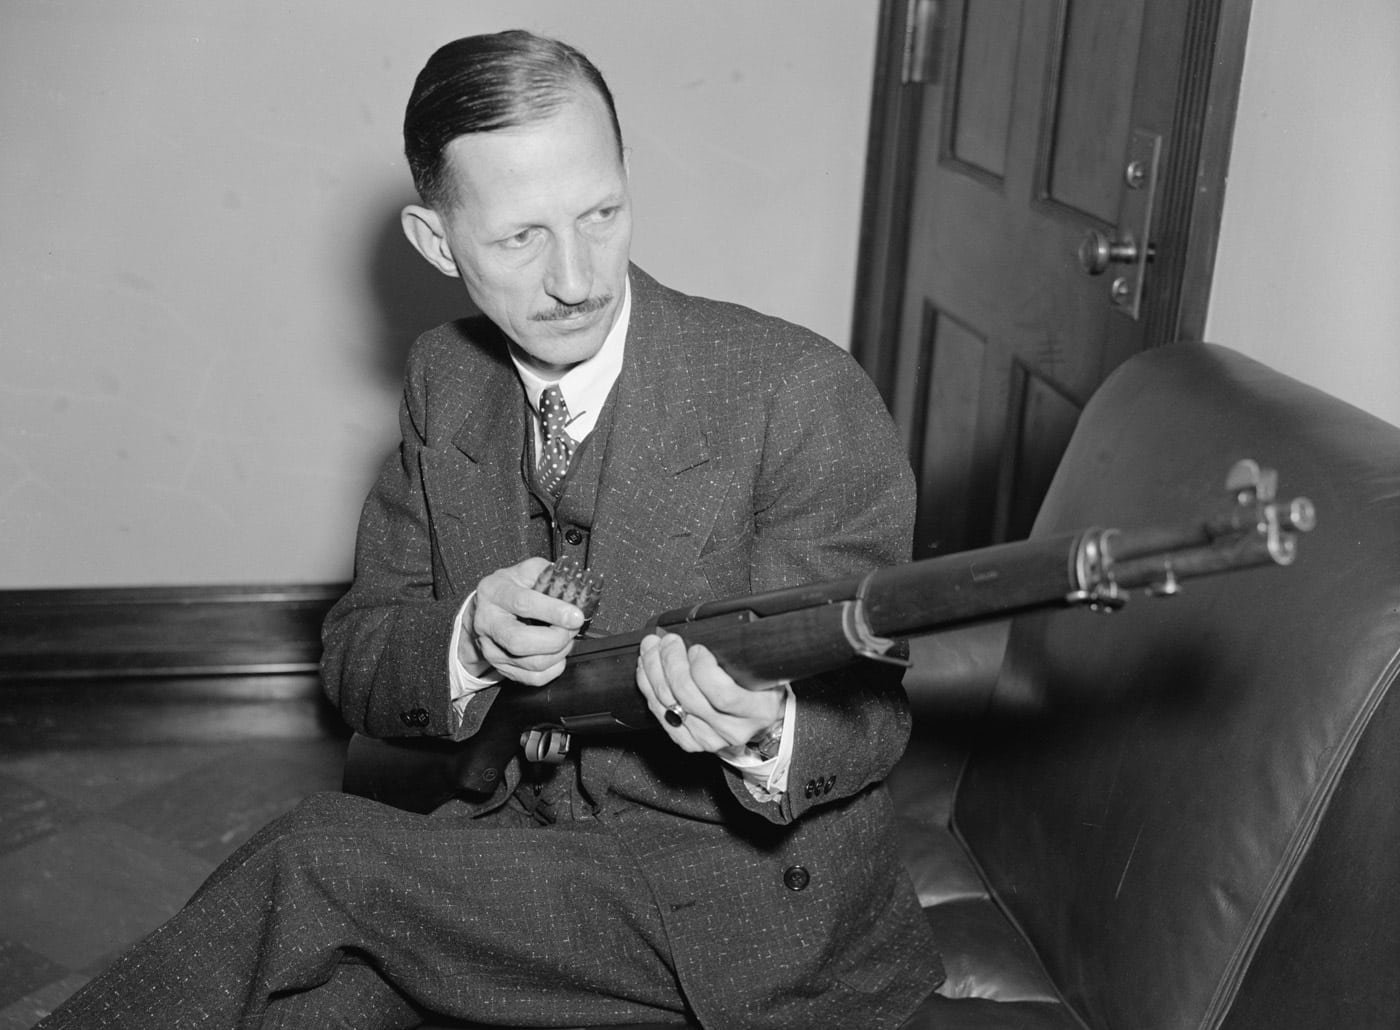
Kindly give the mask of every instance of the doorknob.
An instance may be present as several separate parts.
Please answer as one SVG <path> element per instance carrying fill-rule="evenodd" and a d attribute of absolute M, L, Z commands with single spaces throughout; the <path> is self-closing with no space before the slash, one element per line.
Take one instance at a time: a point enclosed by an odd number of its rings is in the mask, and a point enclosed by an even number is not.
<path fill-rule="evenodd" d="M 1110 265 L 1115 263 L 1130 264 L 1136 263 L 1139 258 L 1139 247 L 1130 235 L 1120 239 L 1113 239 L 1097 229 L 1092 229 L 1087 232 L 1078 249 L 1079 262 L 1084 271 L 1091 276 L 1097 276 L 1106 271 Z"/>

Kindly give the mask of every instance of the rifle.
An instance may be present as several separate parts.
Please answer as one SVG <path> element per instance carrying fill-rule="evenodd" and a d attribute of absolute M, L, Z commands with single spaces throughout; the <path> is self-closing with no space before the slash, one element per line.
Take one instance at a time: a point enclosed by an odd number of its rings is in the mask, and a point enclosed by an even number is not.
<path fill-rule="evenodd" d="M 429 737 L 375 739 L 356 734 L 350 741 L 343 790 L 412 811 L 427 812 L 458 793 L 490 794 L 517 752 L 532 762 L 562 762 L 575 736 L 603 736 L 656 728 L 634 681 L 640 640 L 658 626 L 709 648 L 722 666 L 741 686 L 760 688 L 836 670 L 866 660 L 901 662 L 903 637 L 934 632 L 1041 608 L 1085 606 L 1096 611 L 1115 611 L 1136 590 L 1163 597 L 1177 594 L 1184 579 L 1266 564 L 1291 565 L 1296 553 L 1296 533 L 1313 529 L 1316 513 L 1307 498 L 1276 501 L 1277 474 L 1246 458 L 1232 467 L 1225 484 L 1234 501 L 1218 515 L 1186 525 L 1125 530 L 1092 528 L 1076 533 L 1009 543 L 878 569 L 860 576 L 708 602 L 663 613 L 640 631 L 576 641 L 563 674 L 542 688 L 511 684 L 500 690 L 477 733 L 463 742 Z"/>

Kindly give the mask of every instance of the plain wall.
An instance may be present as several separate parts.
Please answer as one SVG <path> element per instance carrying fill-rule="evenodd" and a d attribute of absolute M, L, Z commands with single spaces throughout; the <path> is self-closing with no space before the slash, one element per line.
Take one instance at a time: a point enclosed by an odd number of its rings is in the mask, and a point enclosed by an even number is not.
<path fill-rule="evenodd" d="M 1400 4 L 1395 0 L 1350 0 L 1332 5 L 1255 0 L 1252 13 L 1205 338 L 1232 347 L 1400 426 Z"/>
<path fill-rule="evenodd" d="M 397 211 L 414 196 L 401 156 L 400 119 L 414 76 L 434 47 L 464 34 L 522 26 L 572 41 L 609 77 L 623 124 L 635 194 L 635 260 L 662 281 L 689 292 L 736 300 L 810 326 L 846 346 L 850 324 L 877 12 L 875 0 L 591 0 L 587 3 L 348 0 L 0 0 L 0 587 L 30 587 L 332 581 L 349 578 L 357 511 L 380 463 L 394 445 L 402 359 L 417 332 L 467 311 L 461 284 L 434 274 L 399 235 Z"/>

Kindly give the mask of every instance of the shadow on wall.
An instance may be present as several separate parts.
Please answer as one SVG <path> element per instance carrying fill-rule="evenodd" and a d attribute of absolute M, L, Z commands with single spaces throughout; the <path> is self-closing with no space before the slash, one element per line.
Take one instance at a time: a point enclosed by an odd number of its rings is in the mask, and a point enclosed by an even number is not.
<path fill-rule="evenodd" d="M 424 332 L 444 322 L 478 314 L 460 279 L 446 277 L 429 266 L 406 239 L 400 225 L 401 204 L 385 203 L 379 224 L 369 232 L 366 264 L 370 309 L 376 318 L 376 328 L 371 335 L 373 345 L 369 356 L 374 374 L 385 381 L 397 395 L 401 387 L 406 359 L 413 341 Z"/>

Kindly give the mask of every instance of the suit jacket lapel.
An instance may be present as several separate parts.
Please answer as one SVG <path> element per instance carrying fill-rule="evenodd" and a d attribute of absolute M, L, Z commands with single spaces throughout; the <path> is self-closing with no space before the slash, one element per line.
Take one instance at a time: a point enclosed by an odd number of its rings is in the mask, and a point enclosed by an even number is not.
<path fill-rule="evenodd" d="M 529 496 L 520 471 L 525 422 L 523 398 L 518 378 L 508 359 L 462 363 L 457 381 L 441 393 L 445 410 L 436 416 L 444 427 L 456 426 L 449 446 L 425 448 L 420 458 L 433 533 L 438 543 L 453 595 L 465 595 L 483 576 L 496 569 L 520 561 L 529 554 Z"/>
<path fill-rule="evenodd" d="M 633 303 L 624 368 L 617 385 L 616 408 L 601 481 L 589 562 L 610 582 L 627 585 L 626 591 L 604 589 L 604 602 L 595 625 L 613 632 L 633 629 L 664 609 L 705 598 L 688 596 L 682 571 L 690 571 L 710 534 L 725 493 L 725 471 L 711 453 L 704 415 L 695 397 L 682 343 L 682 328 L 662 287 L 632 267 Z"/>

